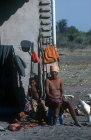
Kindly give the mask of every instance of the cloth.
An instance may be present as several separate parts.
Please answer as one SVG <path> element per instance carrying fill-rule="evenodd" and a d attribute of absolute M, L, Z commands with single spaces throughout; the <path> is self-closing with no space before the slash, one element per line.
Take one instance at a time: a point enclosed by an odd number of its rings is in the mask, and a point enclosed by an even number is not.
<path fill-rule="evenodd" d="M 55 110 L 58 104 L 58 101 L 55 99 L 51 98 L 47 98 L 46 101 L 46 107 L 47 105 L 50 109 Z"/>
<path fill-rule="evenodd" d="M 46 107 L 47 105 L 50 109 L 55 110 L 56 109 L 58 105 L 58 101 L 56 99 L 52 98 L 47 98 L 46 101 Z M 64 111 L 65 106 L 65 102 L 67 102 L 67 101 L 64 96 L 63 96 L 61 104 L 60 112 L 63 113 Z"/>
<path fill-rule="evenodd" d="M 8 126 L 8 130 L 12 131 L 16 131 L 23 130 L 29 127 L 34 127 L 40 125 L 38 123 L 34 123 L 26 122 L 20 122 L 18 123 L 11 124 Z"/>
<path fill-rule="evenodd" d="M 26 97 L 25 99 L 25 106 L 24 111 L 27 112 L 31 111 L 32 109 L 31 105 L 30 104 L 30 103 Z"/>
<path fill-rule="evenodd" d="M 44 63 L 51 63 L 59 60 L 59 55 L 57 51 L 54 46 L 48 46 L 45 48 L 44 57 Z"/>
<path fill-rule="evenodd" d="M 32 99 L 31 103 L 33 111 L 36 112 L 38 111 L 38 108 L 41 108 L 42 105 L 44 111 L 48 111 L 48 108 L 45 104 L 45 100 L 42 100 L 38 101 L 34 99 Z"/>
<path fill-rule="evenodd" d="M 13 46 L 9 45 L 0 45 L 0 65 L 3 65 L 4 64 L 6 59 L 10 56 L 12 57 L 12 52 Z"/>
<path fill-rule="evenodd" d="M 4 78 L 4 82 L 7 75 L 11 75 L 12 69 L 12 60 L 13 56 L 12 49 L 13 51 L 13 46 L 5 45 L 0 45 L 0 80 L 1 82 Z M 1 83 L 3 83 L 2 81 Z"/>
<path fill-rule="evenodd" d="M 15 68 L 15 61 L 14 63 L 15 54 L 13 46 L 5 45 L 0 45 L 0 95 L 1 93 L 0 98 L 0 105 L 5 106 L 5 105 L 8 106 L 12 106 L 20 108 L 21 111 L 25 109 L 24 108 L 25 104 L 24 105 L 25 93 L 24 88 L 22 86 L 22 81 L 20 81 L 20 87 L 18 87 L 18 84 L 17 71 L 19 72 L 17 68 L 16 66 Z M 26 66 L 25 64 L 21 58 L 19 59 L 20 61 L 23 68 L 23 70 Z M 17 57 L 19 58 L 19 56 Z"/>
<path fill-rule="evenodd" d="M 38 105 L 38 101 L 34 99 L 32 99 L 31 102 L 32 108 L 34 112 L 37 112 Z"/>
<path fill-rule="evenodd" d="M 25 77 L 25 73 L 26 63 L 17 55 L 15 55 L 14 58 L 14 62 L 17 70 L 20 75 Z"/>
<path fill-rule="evenodd" d="M 0 104 L 4 104 L 4 102 L 8 100 L 10 105 L 10 97 L 12 96 L 13 78 L 12 79 L 13 73 L 13 65 L 12 61 L 13 57 L 13 51 L 12 53 L 13 47 L 14 46 L 4 45 L 0 45 Z M 6 92 L 8 93 L 10 94 L 6 94 Z"/>
<path fill-rule="evenodd" d="M 59 67 L 56 65 L 50 67 L 50 71 L 54 71 L 59 72 Z"/>
<path fill-rule="evenodd" d="M 44 64 L 44 71 L 47 71 L 45 72 L 50 73 L 50 67 L 55 65 L 59 65 L 58 64 L 57 60 L 56 62 L 53 62 L 48 64 Z"/>
<path fill-rule="evenodd" d="M 32 57 L 34 63 L 39 63 L 40 62 L 39 58 L 34 50 Z"/>

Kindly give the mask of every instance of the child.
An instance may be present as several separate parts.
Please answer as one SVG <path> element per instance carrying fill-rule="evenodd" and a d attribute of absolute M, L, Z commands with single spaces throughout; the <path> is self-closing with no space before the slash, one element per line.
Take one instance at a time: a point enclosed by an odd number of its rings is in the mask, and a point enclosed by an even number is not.
<path fill-rule="evenodd" d="M 36 82 L 34 78 L 31 78 L 30 81 L 30 85 L 31 87 L 29 89 L 28 95 L 30 99 L 32 106 L 33 111 L 36 112 L 37 112 L 38 102 L 40 94 L 39 91 L 36 86 Z"/>
<path fill-rule="evenodd" d="M 47 111 L 47 107 L 45 105 L 45 101 L 44 100 L 40 100 L 40 92 L 38 88 L 37 87 L 36 82 L 34 78 L 31 78 L 30 80 L 30 84 L 31 88 L 30 86 L 28 95 L 29 96 L 32 107 L 33 112 L 32 116 L 33 115 L 35 118 L 37 114 L 38 120 L 39 120 L 43 119 L 41 118 L 45 116 L 45 112 Z"/>

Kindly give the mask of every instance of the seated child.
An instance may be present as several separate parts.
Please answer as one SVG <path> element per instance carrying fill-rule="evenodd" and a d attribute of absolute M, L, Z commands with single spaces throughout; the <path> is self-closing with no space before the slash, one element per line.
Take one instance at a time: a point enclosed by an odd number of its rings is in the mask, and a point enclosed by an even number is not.
<path fill-rule="evenodd" d="M 31 87 L 29 89 L 28 95 L 30 99 L 32 106 L 33 111 L 36 112 L 37 112 L 38 101 L 39 99 L 40 93 L 36 86 L 36 82 L 34 78 L 31 78 L 30 81 L 30 85 Z"/>
<path fill-rule="evenodd" d="M 37 89 L 37 85 L 36 82 L 34 78 L 30 78 L 30 86 L 32 87 L 29 88 L 28 97 L 29 95 L 31 106 L 32 104 L 33 115 L 36 115 L 34 116 L 39 115 L 36 117 L 41 118 L 42 118 L 43 114 L 43 112 L 46 112 L 47 111 L 47 107 L 45 105 L 45 101 L 44 100 L 40 100 L 40 92 L 38 88 Z"/>

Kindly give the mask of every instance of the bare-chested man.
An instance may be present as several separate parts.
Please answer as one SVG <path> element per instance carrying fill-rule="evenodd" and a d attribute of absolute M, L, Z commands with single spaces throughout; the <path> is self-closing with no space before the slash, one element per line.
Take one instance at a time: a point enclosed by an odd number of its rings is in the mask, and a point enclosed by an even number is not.
<path fill-rule="evenodd" d="M 72 117 L 75 122 L 75 125 L 80 126 L 80 124 L 78 123 L 76 115 L 74 110 L 70 102 L 65 99 L 64 96 L 64 90 L 63 81 L 62 79 L 57 77 L 59 70 L 59 68 L 56 64 L 55 66 L 51 66 L 50 70 L 51 74 L 51 77 L 46 79 L 46 104 L 50 109 L 55 110 L 54 125 L 56 125 L 56 121 L 58 116 L 60 112 L 63 113 L 65 109 L 67 109 L 68 108 L 70 113 Z"/>

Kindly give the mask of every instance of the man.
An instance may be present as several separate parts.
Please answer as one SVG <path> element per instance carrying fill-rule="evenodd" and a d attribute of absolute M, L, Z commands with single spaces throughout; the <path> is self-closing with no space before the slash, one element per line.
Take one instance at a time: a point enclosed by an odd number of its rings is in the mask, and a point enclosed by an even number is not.
<path fill-rule="evenodd" d="M 67 109 L 68 108 L 71 115 L 74 121 L 76 126 L 80 126 L 80 124 L 78 123 L 76 115 L 74 110 L 70 102 L 65 99 L 64 96 L 64 90 L 63 81 L 62 79 L 57 77 L 59 71 L 59 67 L 56 65 L 50 67 L 50 71 L 51 77 L 46 79 L 46 104 L 50 109 L 55 110 L 54 121 L 54 125 L 56 125 L 56 123 L 58 116 L 60 112 L 63 113 L 65 109 Z"/>

